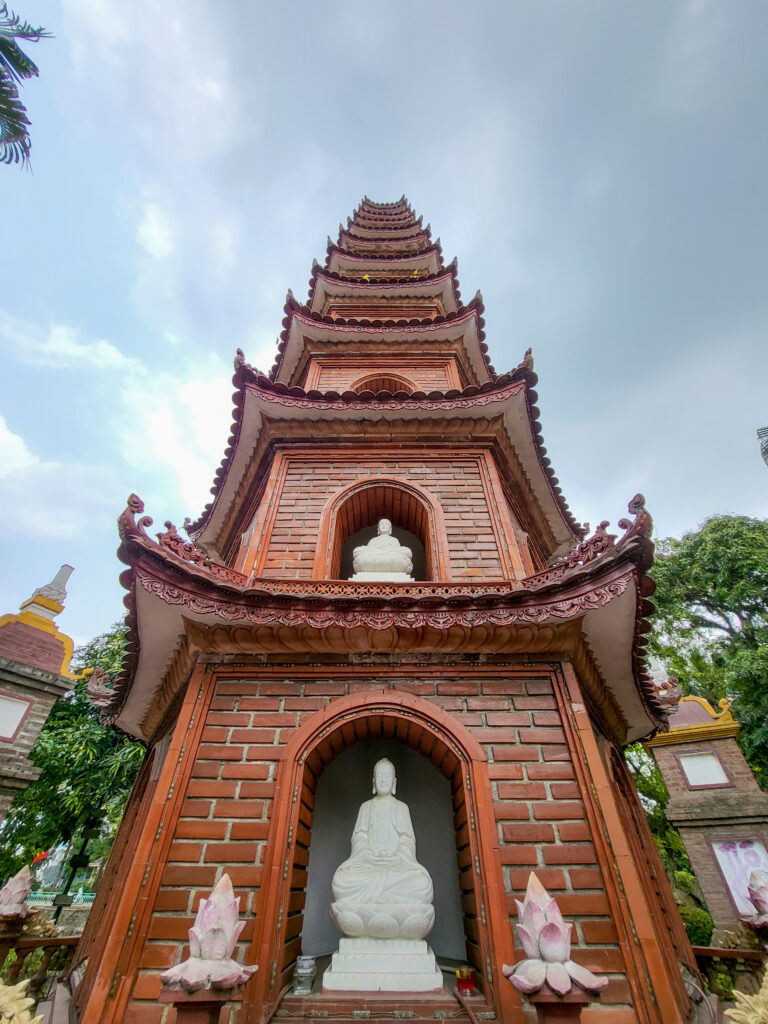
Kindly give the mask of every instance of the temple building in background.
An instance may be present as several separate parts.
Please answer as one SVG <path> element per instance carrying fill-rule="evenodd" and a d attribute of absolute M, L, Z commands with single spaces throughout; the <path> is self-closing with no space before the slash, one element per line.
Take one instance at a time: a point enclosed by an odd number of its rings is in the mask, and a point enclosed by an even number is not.
<path fill-rule="evenodd" d="M 63 610 L 66 597 L 66 584 L 74 568 L 64 564 L 50 583 L 37 589 L 21 606 L 18 612 L 0 615 L 0 823 L 6 816 L 13 798 L 40 775 L 40 770 L 29 760 L 29 754 L 56 700 L 74 686 L 75 676 L 69 671 L 74 644 L 70 637 L 60 632 L 54 620 Z"/>
<path fill-rule="evenodd" d="M 531 350 L 511 372 L 497 373 L 488 358 L 481 295 L 462 302 L 455 263 L 444 264 L 441 247 L 404 199 L 385 205 L 364 199 L 312 272 L 306 303 L 288 295 L 276 363 L 267 375 L 235 357 L 233 426 L 209 505 L 183 538 L 169 522 L 155 540 L 142 501 L 133 495 L 119 521 L 130 638 L 122 676 L 102 700 L 104 717 L 149 747 L 79 949 L 72 1017 L 84 1024 L 159 1024 L 176 1018 L 161 997 L 161 974 L 188 955 L 187 936 L 199 904 L 225 872 L 231 877 L 245 923 L 235 958 L 259 969 L 231 1000 L 229 1024 L 345 1019 L 470 1020 L 445 982 L 458 964 L 473 968 L 477 981 L 473 1018 L 523 1024 L 536 1015 L 501 971 L 526 956 L 514 935 L 517 906 L 533 870 L 573 926 L 571 959 L 609 981 L 582 1012 L 584 1024 L 681 1024 L 692 1016 L 683 973 L 697 967 L 622 755 L 622 746 L 665 729 L 666 717 L 642 657 L 651 596 L 651 520 L 638 494 L 614 536 L 603 521 L 589 538 L 568 510 L 543 444 Z M 407 991 L 345 991 L 347 961 L 329 958 L 368 915 L 364 895 L 377 823 L 397 836 L 401 866 L 391 885 L 410 895 L 419 912 L 396 926 L 412 941 L 424 930 L 437 964 L 437 987 Z M 315 957 L 318 975 L 310 995 L 289 991 L 299 956 Z"/>

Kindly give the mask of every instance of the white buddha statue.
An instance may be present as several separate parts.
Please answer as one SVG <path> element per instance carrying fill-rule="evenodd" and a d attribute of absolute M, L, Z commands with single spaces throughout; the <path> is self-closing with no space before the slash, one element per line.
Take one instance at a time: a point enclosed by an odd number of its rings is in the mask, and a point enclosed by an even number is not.
<path fill-rule="evenodd" d="M 442 975 L 433 952 L 424 940 L 434 924 L 433 887 L 429 873 L 416 860 L 415 838 L 407 805 L 395 798 L 396 776 L 393 763 L 383 758 L 374 766 L 373 798 L 361 804 L 352 836 L 350 857 L 340 865 L 333 877 L 331 915 L 342 937 L 323 978 L 323 990 L 427 992 L 443 991 Z"/>
<path fill-rule="evenodd" d="M 354 574 L 350 579 L 357 580 L 412 581 L 413 564 L 412 551 L 401 544 L 392 534 L 392 523 L 387 519 L 381 519 L 378 524 L 378 534 L 367 543 L 353 549 L 353 564 Z"/>
<path fill-rule="evenodd" d="M 393 763 L 383 758 L 374 766 L 373 797 L 360 807 L 351 842 L 351 856 L 339 866 L 333 877 L 331 915 L 340 933 L 349 937 L 424 939 L 434 924 L 433 887 L 429 873 L 417 861 L 414 834 L 407 805 L 395 798 L 396 776 Z"/>

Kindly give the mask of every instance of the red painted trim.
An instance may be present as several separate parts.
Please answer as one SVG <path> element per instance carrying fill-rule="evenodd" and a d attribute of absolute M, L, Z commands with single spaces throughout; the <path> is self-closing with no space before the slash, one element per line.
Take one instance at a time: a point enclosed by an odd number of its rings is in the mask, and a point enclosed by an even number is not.
<path fill-rule="evenodd" d="M 278 451 L 275 455 L 264 493 L 267 499 L 261 503 L 252 526 L 250 540 L 244 556 L 235 566 L 241 572 L 259 575 L 265 562 L 270 538 L 283 490 L 286 476 L 287 466 L 283 452 Z"/>
<path fill-rule="evenodd" d="M 144 945 L 153 907 L 189 776 L 193 767 L 200 735 L 206 720 L 206 709 L 212 694 L 212 687 L 206 666 L 197 665 L 192 673 L 184 700 L 152 799 L 151 805 L 133 858 L 123 882 L 123 895 L 104 934 L 98 972 L 79 1024 L 120 1024 L 124 1020 L 128 1001 L 138 973 L 138 961 Z"/>
<path fill-rule="evenodd" d="M 680 984 L 679 976 L 672 978 L 670 972 L 678 972 L 677 964 L 668 964 L 663 959 L 651 914 L 629 841 L 624 829 L 616 797 L 616 788 L 599 748 L 591 719 L 586 709 L 575 669 L 568 661 L 562 661 L 563 677 L 555 673 L 555 692 L 595 847 L 607 897 L 611 906 L 611 917 L 617 929 L 634 1010 L 642 1024 L 684 1024 L 675 994 L 675 983 Z"/>

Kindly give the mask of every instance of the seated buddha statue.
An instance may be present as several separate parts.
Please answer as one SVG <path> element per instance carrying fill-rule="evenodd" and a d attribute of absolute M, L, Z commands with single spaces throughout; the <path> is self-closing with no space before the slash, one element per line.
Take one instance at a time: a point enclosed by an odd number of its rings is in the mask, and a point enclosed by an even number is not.
<path fill-rule="evenodd" d="M 353 549 L 353 563 L 354 575 L 350 578 L 358 580 L 412 581 L 413 562 L 411 550 L 401 544 L 392 534 L 392 523 L 387 519 L 381 519 L 378 524 L 378 534 L 367 543 Z"/>
<path fill-rule="evenodd" d="M 395 768 L 388 759 L 380 759 L 375 766 L 373 778 L 373 798 L 361 804 L 352 836 L 350 857 L 339 866 L 332 879 L 333 902 L 331 906 L 331 916 L 342 935 L 353 938 L 401 939 L 423 939 L 434 925 L 433 886 L 429 873 L 416 859 L 415 839 L 408 806 L 395 798 L 396 784 Z"/>

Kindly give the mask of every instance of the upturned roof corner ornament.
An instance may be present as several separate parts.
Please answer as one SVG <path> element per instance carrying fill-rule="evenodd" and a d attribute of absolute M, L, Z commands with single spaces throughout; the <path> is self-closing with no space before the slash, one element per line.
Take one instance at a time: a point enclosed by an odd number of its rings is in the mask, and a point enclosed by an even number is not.
<path fill-rule="evenodd" d="M 258 969 L 258 965 L 248 966 L 238 964 L 232 957 L 238 937 L 245 926 L 245 922 L 239 922 L 240 897 L 235 897 L 230 877 L 225 872 L 215 886 L 209 898 L 201 900 L 194 925 L 189 931 L 190 957 L 161 974 L 161 981 L 166 988 L 183 990 L 188 993 L 204 990 L 230 990 L 243 985 Z"/>
<path fill-rule="evenodd" d="M 114 684 L 105 670 L 100 667 L 90 670 L 86 669 L 83 674 L 86 678 L 86 688 L 90 702 L 99 710 L 107 708 L 114 697 Z"/>
<path fill-rule="evenodd" d="M 151 516 L 142 516 L 145 508 L 144 503 L 138 495 L 133 493 L 128 496 L 126 508 L 118 518 L 118 532 L 121 540 L 125 541 L 127 538 L 140 536 L 147 537 L 146 529 L 154 523 Z M 136 515 L 141 517 L 137 521 Z"/>
<path fill-rule="evenodd" d="M 0 921 L 21 920 L 29 916 L 32 912 L 31 908 L 25 902 L 31 891 L 31 875 L 29 867 L 26 865 L 0 889 Z"/>
<path fill-rule="evenodd" d="M 676 708 L 683 694 L 682 688 L 677 676 L 664 672 L 663 678 L 655 678 L 652 676 L 657 693 L 657 698 L 659 702 L 666 710 L 671 711 Z"/>
<path fill-rule="evenodd" d="M 653 530 L 653 521 L 645 506 L 645 497 L 639 492 L 631 500 L 628 504 L 628 512 L 635 517 L 633 521 L 622 517 L 618 522 L 618 527 L 626 531 L 616 544 L 617 551 L 625 553 L 642 569 L 649 569 L 653 562 L 654 545 L 651 539 Z"/>
<path fill-rule="evenodd" d="M 530 347 L 525 351 L 523 359 L 518 365 L 517 369 L 524 369 L 532 371 L 534 368 L 534 361 L 532 353 L 532 347 Z"/>
<path fill-rule="evenodd" d="M 502 972 L 516 989 L 526 995 L 536 993 L 548 986 L 556 995 L 562 997 L 571 992 L 573 981 L 588 992 L 596 992 L 608 985 L 608 977 L 596 975 L 570 959 L 570 937 L 573 925 L 565 922 L 555 900 L 549 894 L 535 874 L 530 873 L 524 902 L 515 901 L 518 909 L 517 932 L 527 957 L 513 966 L 503 965 Z"/>

